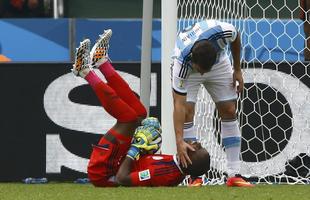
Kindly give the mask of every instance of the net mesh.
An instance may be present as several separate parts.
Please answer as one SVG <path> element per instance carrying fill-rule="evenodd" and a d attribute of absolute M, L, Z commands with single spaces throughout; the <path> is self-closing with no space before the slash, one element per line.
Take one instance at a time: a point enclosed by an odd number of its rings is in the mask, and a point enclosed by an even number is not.
<path fill-rule="evenodd" d="M 241 160 L 241 174 L 258 183 L 287 183 L 291 184 L 302 183 L 310 183 L 310 68 L 308 64 L 302 63 L 305 39 L 303 28 L 305 22 L 298 18 L 302 9 L 299 1 L 289 1 L 227 0 L 178 0 L 177 4 L 178 12 L 178 31 L 202 19 L 215 19 L 233 24 L 239 30 L 242 40 L 242 67 L 245 85 L 244 91 L 239 95 L 238 104 L 238 111 L 239 123 L 242 135 Z M 205 184 L 223 184 L 226 167 L 226 156 L 222 144 L 220 130 L 220 120 L 214 104 L 206 90 L 202 86 L 197 97 L 196 111 L 194 121 L 199 139 L 211 154 L 211 169 L 203 178 Z"/>

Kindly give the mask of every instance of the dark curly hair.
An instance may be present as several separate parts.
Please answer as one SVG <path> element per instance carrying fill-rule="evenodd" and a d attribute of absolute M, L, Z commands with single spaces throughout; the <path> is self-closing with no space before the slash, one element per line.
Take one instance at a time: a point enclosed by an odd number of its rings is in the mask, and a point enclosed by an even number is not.
<path fill-rule="evenodd" d="M 192 162 L 192 164 L 189 164 L 187 168 L 184 168 L 182 169 L 184 173 L 195 177 L 202 175 L 206 173 L 207 173 L 210 168 L 210 156 L 206 149 L 202 148 L 201 149 L 194 151 L 188 151 L 188 154 Z"/>
<path fill-rule="evenodd" d="M 217 56 L 217 52 L 215 48 L 211 42 L 207 40 L 199 40 L 201 41 L 197 41 L 193 46 L 191 50 L 192 55 L 191 60 L 193 64 L 196 64 L 205 71 L 207 72 L 210 71 L 216 60 Z"/>

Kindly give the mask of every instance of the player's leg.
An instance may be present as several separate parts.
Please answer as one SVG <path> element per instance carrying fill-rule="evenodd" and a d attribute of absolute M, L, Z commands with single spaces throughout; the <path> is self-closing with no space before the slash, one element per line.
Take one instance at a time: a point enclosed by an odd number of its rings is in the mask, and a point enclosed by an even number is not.
<path fill-rule="evenodd" d="M 134 109 L 140 118 L 146 118 L 146 109 L 131 89 L 125 80 L 117 73 L 109 60 L 108 56 L 109 42 L 112 35 L 112 30 L 109 29 L 104 31 L 104 32 L 100 37 L 97 42 L 92 49 L 91 53 L 91 57 L 92 65 L 100 70 L 105 77 L 108 83 L 116 92 L 120 98 L 121 98 Z"/>
<path fill-rule="evenodd" d="M 240 167 L 240 160 L 241 138 L 241 134 L 236 114 L 236 101 L 234 100 L 229 100 L 225 101 L 220 101 L 216 103 L 216 105 L 219 115 L 221 118 L 221 132 L 223 144 L 225 148 L 225 151 L 227 155 L 227 164 L 228 170 L 227 172 L 229 177 L 232 177 L 239 173 Z"/>
<path fill-rule="evenodd" d="M 241 134 L 238 123 L 236 115 L 236 104 L 237 94 L 235 89 L 232 84 L 233 78 L 230 63 L 226 62 L 222 62 L 215 66 L 208 74 L 207 81 L 204 85 L 210 95 L 215 103 L 221 120 L 221 134 L 227 157 L 228 176 L 231 177 L 239 173 L 240 165 L 240 156 L 241 138 Z M 224 69 L 227 68 L 227 70 Z"/>
<path fill-rule="evenodd" d="M 109 85 L 105 83 L 96 75 L 94 71 L 90 70 L 86 77 L 85 78 L 92 88 L 96 94 L 105 110 L 120 122 L 124 123 L 127 122 L 135 121 L 137 116 L 135 112 L 127 103 L 122 100 L 114 90 L 114 89 L 109 86 Z"/>
<path fill-rule="evenodd" d="M 235 89 L 232 84 L 233 80 L 232 72 L 233 73 L 231 65 L 229 59 L 221 62 L 214 66 L 211 71 L 207 73 L 207 80 L 204 84 L 205 87 L 215 103 L 221 119 L 221 134 L 223 143 L 227 157 L 228 176 L 229 178 L 227 184 L 229 186 L 252 186 L 250 184 L 239 177 L 240 170 L 240 166 L 241 132 L 239 128 L 238 120 L 236 114 L 236 100 L 238 96 Z M 231 181 L 233 184 L 229 185 Z"/>
<path fill-rule="evenodd" d="M 90 67 L 89 60 L 90 59 L 89 54 L 89 48 L 90 40 L 84 40 L 81 44 L 76 53 L 76 60 L 72 70 L 74 74 L 80 76 L 86 80 L 92 88 L 99 100 L 101 104 L 108 113 L 117 119 L 118 123 L 113 127 L 116 129 L 122 134 L 127 135 L 132 135 L 136 126 L 137 114 L 134 109 L 133 109 L 125 102 L 119 97 L 115 90 L 101 80 Z"/>
<path fill-rule="evenodd" d="M 114 68 L 108 60 L 107 62 L 101 65 L 100 65 L 99 69 L 105 76 L 108 82 L 109 86 L 111 86 L 121 98 L 133 108 L 136 112 L 140 118 L 144 119 L 147 115 L 146 110 L 144 106 L 139 99 L 131 89 L 126 81 L 116 72 Z M 107 74 L 106 71 L 110 71 Z M 115 72 L 112 74 L 110 73 Z"/>
<path fill-rule="evenodd" d="M 132 137 L 137 126 L 137 113 L 127 103 L 123 101 L 113 89 L 99 78 L 90 67 L 90 60 L 89 51 L 90 41 L 87 39 L 82 42 L 76 52 L 75 63 L 72 70 L 74 74 L 83 78 L 88 82 L 96 94 L 105 110 L 111 115 L 117 119 L 117 123 L 101 138 L 98 145 L 94 145 L 92 153 L 87 167 L 88 177 L 95 186 L 115 186 L 116 184 L 114 180 L 110 178 L 116 174 L 119 165 L 118 163 L 124 155 L 126 155 L 131 143 Z"/>

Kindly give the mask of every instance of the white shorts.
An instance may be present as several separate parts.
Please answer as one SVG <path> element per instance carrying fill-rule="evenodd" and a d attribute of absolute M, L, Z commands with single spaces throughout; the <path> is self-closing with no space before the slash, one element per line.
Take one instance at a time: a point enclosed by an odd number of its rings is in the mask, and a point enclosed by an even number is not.
<path fill-rule="evenodd" d="M 212 67 L 211 71 L 207 72 L 202 75 L 199 73 L 194 73 L 190 74 L 187 80 L 187 101 L 196 103 L 197 99 L 197 95 L 201 84 L 203 84 L 215 103 L 219 102 L 232 100 L 236 100 L 238 96 L 235 87 L 233 87 L 233 70 L 229 58 L 224 59 Z"/>

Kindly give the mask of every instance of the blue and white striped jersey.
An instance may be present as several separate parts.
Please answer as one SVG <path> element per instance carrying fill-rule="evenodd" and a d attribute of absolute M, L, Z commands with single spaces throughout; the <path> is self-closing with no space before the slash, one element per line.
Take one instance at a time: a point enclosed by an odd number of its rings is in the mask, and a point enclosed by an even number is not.
<path fill-rule="evenodd" d="M 237 37 L 238 33 L 235 27 L 231 24 L 214 20 L 204 20 L 194 24 L 193 26 L 189 27 L 178 33 L 175 46 L 173 58 L 174 62 L 172 66 L 172 82 L 174 91 L 176 91 L 181 94 L 185 94 L 187 90 L 186 87 L 187 83 L 187 79 L 191 73 L 195 73 L 191 65 L 191 50 L 195 42 L 202 40 L 209 40 L 214 46 L 217 52 L 216 64 L 225 59 L 229 60 L 229 59 L 224 49 L 230 43 L 234 41 Z"/>
<path fill-rule="evenodd" d="M 187 60 L 193 46 L 195 42 L 202 40 L 209 40 L 213 44 L 215 48 L 218 52 L 218 56 L 217 60 L 221 60 L 220 57 L 225 55 L 225 52 L 223 50 L 226 46 L 228 44 L 235 40 L 237 36 L 237 32 L 234 26 L 231 24 L 214 20 L 205 20 L 195 23 L 194 25 L 189 27 L 178 33 L 175 46 L 173 59 L 174 57 L 181 63 Z"/>

